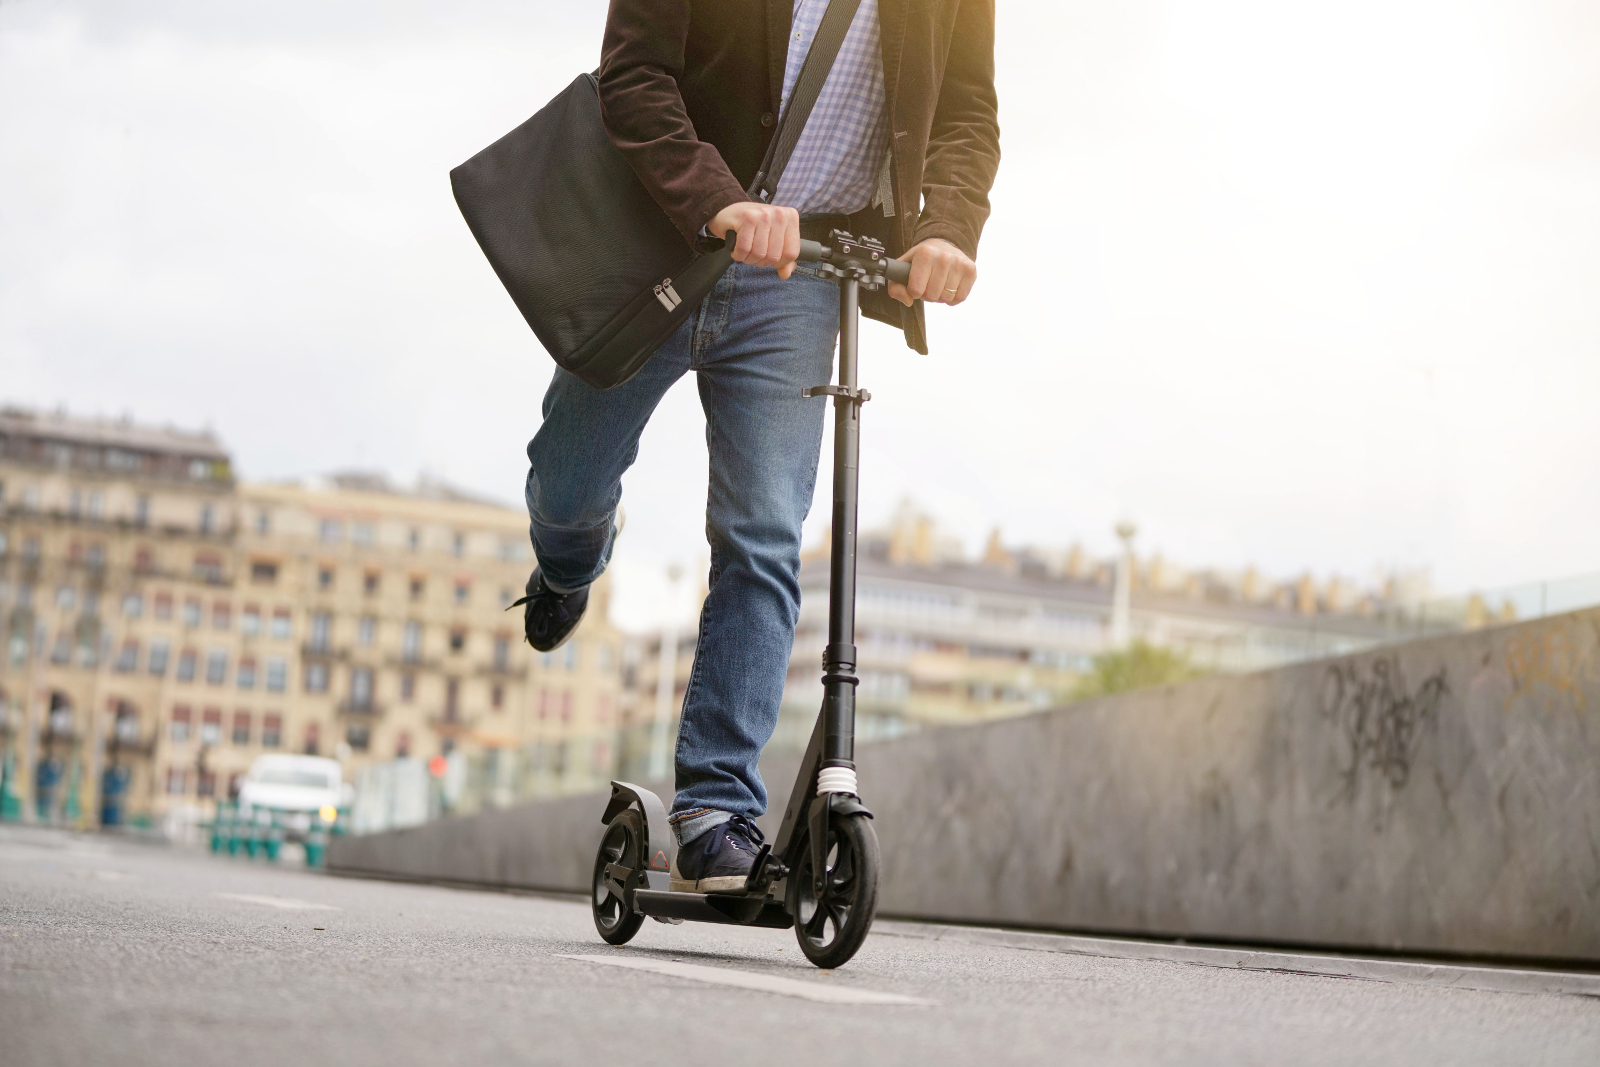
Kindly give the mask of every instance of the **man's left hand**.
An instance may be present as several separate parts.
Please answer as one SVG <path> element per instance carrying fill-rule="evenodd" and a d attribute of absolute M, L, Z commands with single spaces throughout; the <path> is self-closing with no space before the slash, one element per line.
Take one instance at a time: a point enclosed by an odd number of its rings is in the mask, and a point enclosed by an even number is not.
<path fill-rule="evenodd" d="M 952 305 L 960 304 L 969 296 L 977 277 L 977 265 L 954 245 L 944 239 L 930 238 L 916 245 L 899 258 L 912 264 L 908 284 L 888 283 L 888 295 L 909 307 L 917 299 Z"/>

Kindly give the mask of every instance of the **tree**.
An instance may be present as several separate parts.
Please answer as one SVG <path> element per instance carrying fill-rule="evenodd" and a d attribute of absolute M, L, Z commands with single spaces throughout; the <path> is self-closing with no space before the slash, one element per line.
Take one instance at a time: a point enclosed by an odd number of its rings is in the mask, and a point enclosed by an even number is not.
<path fill-rule="evenodd" d="M 1075 698 L 1081 699 L 1153 686 L 1171 684 L 1200 676 L 1204 672 L 1193 666 L 1183 654 L 1167 648 L 1156 647 L 1139 637 L 1125 649 L 1103 653 L 1094 658 L 1094 671 L 1081 680 L 1074 693 Z"/>

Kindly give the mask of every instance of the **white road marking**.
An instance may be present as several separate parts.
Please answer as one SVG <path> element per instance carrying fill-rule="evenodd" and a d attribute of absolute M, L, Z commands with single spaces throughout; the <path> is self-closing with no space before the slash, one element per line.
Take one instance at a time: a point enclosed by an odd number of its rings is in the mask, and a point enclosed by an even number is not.
<path fill-rule="evenodd" d="M 262 895 L 217 892 L 215 896 L 222 898 L 288 910 L 340 910 L 338 907 L 291 898 Z"/>
<path fill-rule="evenodd" d="M 630 956 L 555 954 L 560 958 L 640 970 L 719 985 L 731 986 L 837 1004 L 928 1005 L 934 1002 L 914 997 L 880 992 L 843 985 L 832 985 L 744 971 Z"/>

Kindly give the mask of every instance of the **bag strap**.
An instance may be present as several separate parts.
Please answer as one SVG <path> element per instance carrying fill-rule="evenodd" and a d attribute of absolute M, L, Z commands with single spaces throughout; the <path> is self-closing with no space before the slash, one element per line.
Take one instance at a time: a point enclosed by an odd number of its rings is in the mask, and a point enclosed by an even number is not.
<path fill-rule="evenodd" d="M 747 191 L 753 199 L 768 203 L 776 192 L 779 181 L 832 67 L 860 4 L 860 0 L 831 0 L 809 49 L 761 166 Z"/>

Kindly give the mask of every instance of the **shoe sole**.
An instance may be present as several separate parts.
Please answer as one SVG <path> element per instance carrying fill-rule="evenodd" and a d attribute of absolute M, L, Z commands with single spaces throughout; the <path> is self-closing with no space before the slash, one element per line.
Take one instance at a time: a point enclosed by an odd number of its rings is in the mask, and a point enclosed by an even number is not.
<path fill-rule="evenodd" d="M 671 892 L 728 893 L 737 892 L 742 893 L 746 891 L 748 886 L 748 876 L 721 876 L 692 880 L 682 879 L 675 877 L 671 878 L 669 887 Z"/>

